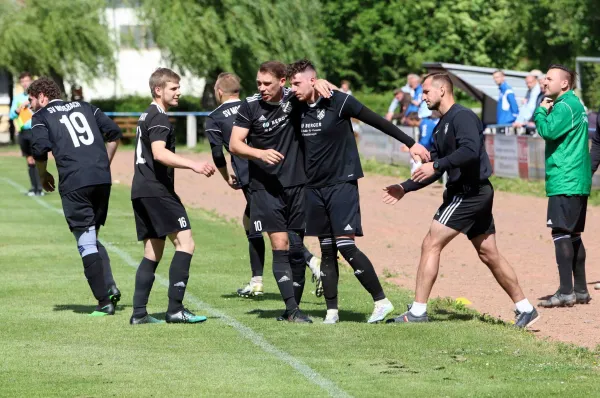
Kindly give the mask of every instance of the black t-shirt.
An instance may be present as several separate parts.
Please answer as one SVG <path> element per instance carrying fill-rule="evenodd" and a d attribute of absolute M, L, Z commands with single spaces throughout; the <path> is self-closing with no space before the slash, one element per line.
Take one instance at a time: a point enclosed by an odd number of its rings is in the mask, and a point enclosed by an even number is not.
<path fill-rule="evenodd" d="M 313 104 L 303 104 L 301 120 L 301 133 L 304 141 L 305 153 L 305 166 L 307 178 L 307 187 L 320 187 L 358 179 L 364 176 L 350 118 L 357 117 L 363 107 L 361 103 L 352 96 L 338 91 L 333 91 L 331 98 L 321 98 Z"/>
<path fill-rule="evenodd" d="M 47 160 L 47 154 L 51 151 L 56 161 L 59 177 L 59 193 L 63 195 L 80 188 L 93 185 L 111 184 L 111 178 L 110 165 L 104 141 L 115 141 L 121 138 L 122 133 L 119 127 L 98 108 L 86 102 L 81 101 L 67 102 L 60 100 L 54 100 L 33 115 L 31 132 L 32 140 L 32 154 L 38 160 Z"/>
<path fill-rule="evenodd" d="M 259 93 L 245 99 L 239 109 L 234 125 L 249 129 L 247 140 L 249 145 L 258 149 L 274 149 L 284 156 L 283 161 L 275 165 L 268 165 L 259 160 L 249 160 L 250 188 L 255 189 L 267 189 L 279 187 L 290 187 L 304 184 L 306 180 L 304 169 L 304 154 L 299 135 L 299 111 L 300 105 L 290 89 L 284 88 L 284 94 L 282 100 L 278 103 L 270 103 L 263 101 Z"/>
<path fill-rule="evenodd" d="M 175 135 L 171 124 L 165 111 L 157 104 L 153 102 L 139 118 L 136 133 L 136 150 L 134 156 L 134 173 L 131 198 L 176 196 L 174 188 L 174 169 L 154 160 L 151 144 L 156 141 L 164 141 L 166 144 L 166 149 L 174 153 L 175 151 Z"/>
<path fill-rule="evenodd" d="M 229 102 L 223 103 L 217 108 L 207 117 L 205 127 L 205 132 L 209 141 L 212 145 L 220 147 L 223 146 L 230 153 L 229 146 L 233 125 L 238 111 L 241 105 L 241 99 Z M 231 155 L 231 161 L 234 172 L 241 186 L 245 186 L 249 184 L 249 180 L 248 161 L 235 155 Z"/>

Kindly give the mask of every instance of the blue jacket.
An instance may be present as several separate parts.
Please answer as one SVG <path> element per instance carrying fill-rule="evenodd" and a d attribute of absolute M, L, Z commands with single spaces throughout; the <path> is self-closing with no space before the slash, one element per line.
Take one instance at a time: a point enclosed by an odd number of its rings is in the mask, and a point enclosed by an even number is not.
<path fill-rule="evenodd" d="M 422 98 L 423 90 L 421 85 L 418 85 L 414 90 L 412 95 L 411 97 L 411 101 L 417 100 L 417 101 L 421 102 Z M 420 107 L 411 103 L 410 103 L 406 110 L 405 115 L 407 115 L 414 112 L 418 112 L 419 108 Z"/>
<path fill-rule="evenodd" d="M 431 150 L 433 141 L 433 132 L 435 127 L 439 121 L 439 119 L 434 119 L 427 117 L 422 119 L 419 127 L 420 133 L 419 144 L 423 145 L 427 150 Z"/>
<path fill-rule="evenodd" d="M 519 111 L 515 96 L 513 91 L 511 87 L 505 82 L 499 86 L 500 91 L 497 106 L 497 124 L 512 124 L 516 119 L 518 115 Z"/>

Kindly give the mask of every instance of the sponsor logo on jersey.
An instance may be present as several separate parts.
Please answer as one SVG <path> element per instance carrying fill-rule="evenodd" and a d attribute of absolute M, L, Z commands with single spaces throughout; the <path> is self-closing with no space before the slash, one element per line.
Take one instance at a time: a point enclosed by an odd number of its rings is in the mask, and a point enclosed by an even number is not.
<path fill-rule="evenodd" d="M 263 116 L 265 115 L 261 115 L 259 119 L 257 120 L 261 121 L 265 121 L 267 119 Z"/>
<path fill-rule="evenodd" d="M 323 109 L 321 109 L 317 111 L 317 117 L 320 121 L 321 120 L 325 117 L 325 110 Z"/>
<path fill-rule="evenodd" d="M 292 108 L 292 106 L 290 102 L 286 102 L 282 105 L 282 109 L 284 113 L 289 114 L 291 112 Z"/>

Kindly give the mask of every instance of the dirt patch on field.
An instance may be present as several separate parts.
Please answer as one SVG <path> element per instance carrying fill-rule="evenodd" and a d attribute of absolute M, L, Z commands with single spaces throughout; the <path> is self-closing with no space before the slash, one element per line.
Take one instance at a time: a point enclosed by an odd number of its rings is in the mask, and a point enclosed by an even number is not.
<path fill-rule="evenodd" d="M 372 260 L 380 276 L 403 287 L 413 290 L 420 251 L 420 244 L 428 229 L 433 215 L 441 203 L 442 187 L 437 186 L 407 195 L 400 203 L 390 208 L 381 202 L 381 188 L 398 181 L 389 177 L 370 175 L 360 180 L 361 206 L 365 236 L 358 241 L 359 246 Z M 546 199 L 496 192 L 494 214 L 496 222 L 498 244 L 502 253 L 516 270 L 526 295 L 534 305 L 540 297 L 554 293 L 558 285 L 558 275 L 550 232 L 546 227 Z M 479 260 L 469 241 L 463 236 L 459 236 L 443 251 L 439 278 L 431 296 L 466 297 L 478 311 L 506 320 L 513 320 L 512 302 L 495 281 L 491 274 Z M 571 309 L 540 310 L 542 318 L 535 326 L 537 335 L 593 348 L 600 343 L 600 294 L 590 304 L 577 306 Z M 176 171 L 176 189 L 186 205 L 212 210 L 229 218 L 241 218 L 245 200 L 241 192 L 231 190 L 218 174 L 209 179 L 189 171 Z M 587 252 L 587 272 L 592 296 L 594 292 L 592 283 L 600 280 L 600 268 L 597 264 L 600 253 L 600 242 L 592 237 L 600 235 L 600 208 L 589 207 L 586 232 L 583 236 Z M 119 152 L 113 163 L 113 179 L 123 184 L 130 185 L 133 171 L 133 152 Z M 318 254 L 316 240 L 308 238 L 307 245 Z M 190 155 L 199 159 L 210 159 L 210 154 Z M 395 303 L 397 310 L 402 310 L 405 303 Z"/>

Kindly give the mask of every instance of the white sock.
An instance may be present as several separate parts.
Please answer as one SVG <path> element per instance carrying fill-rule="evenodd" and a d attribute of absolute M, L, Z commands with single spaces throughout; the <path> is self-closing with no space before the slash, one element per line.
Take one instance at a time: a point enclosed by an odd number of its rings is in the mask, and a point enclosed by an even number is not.
<path fill-rule="evenodd" d="M 255 276 L 251 278 L 251 284 L 261 284 L 263 283 L 262 276 Z"/>
<path fill-rule="evenodd" d="M 337 316 L 339 317 L 338 313 L 338 309 L 328 309 L 327 312 L 326 317 L 329 318 Z"/>
<path fill-rule="evenodd" d="M 419 303 L 415 301 L 414 301 L 411 307 L 410 311 L 412 315 L 417 316 L 421 316 L 425 314 L 426 312 L 427 307 L 427 303 Z"/>
<path fill-rule="evenodd" d="M 522 300 L 516 303 L 515 302 L 516 307 L 519 312 L 524 313 L 530 312 L 533 310 L 533 306 L 532 305 L 527 298 L 526 298 Z"/>
<path fill-rule="evenodd" d="M 389 300 L 386 296 L 386 298 L 379 300 L 378 300 L 374 302 L 375 306 L 378 306 L 385 305 L 391 302 Z"/>

